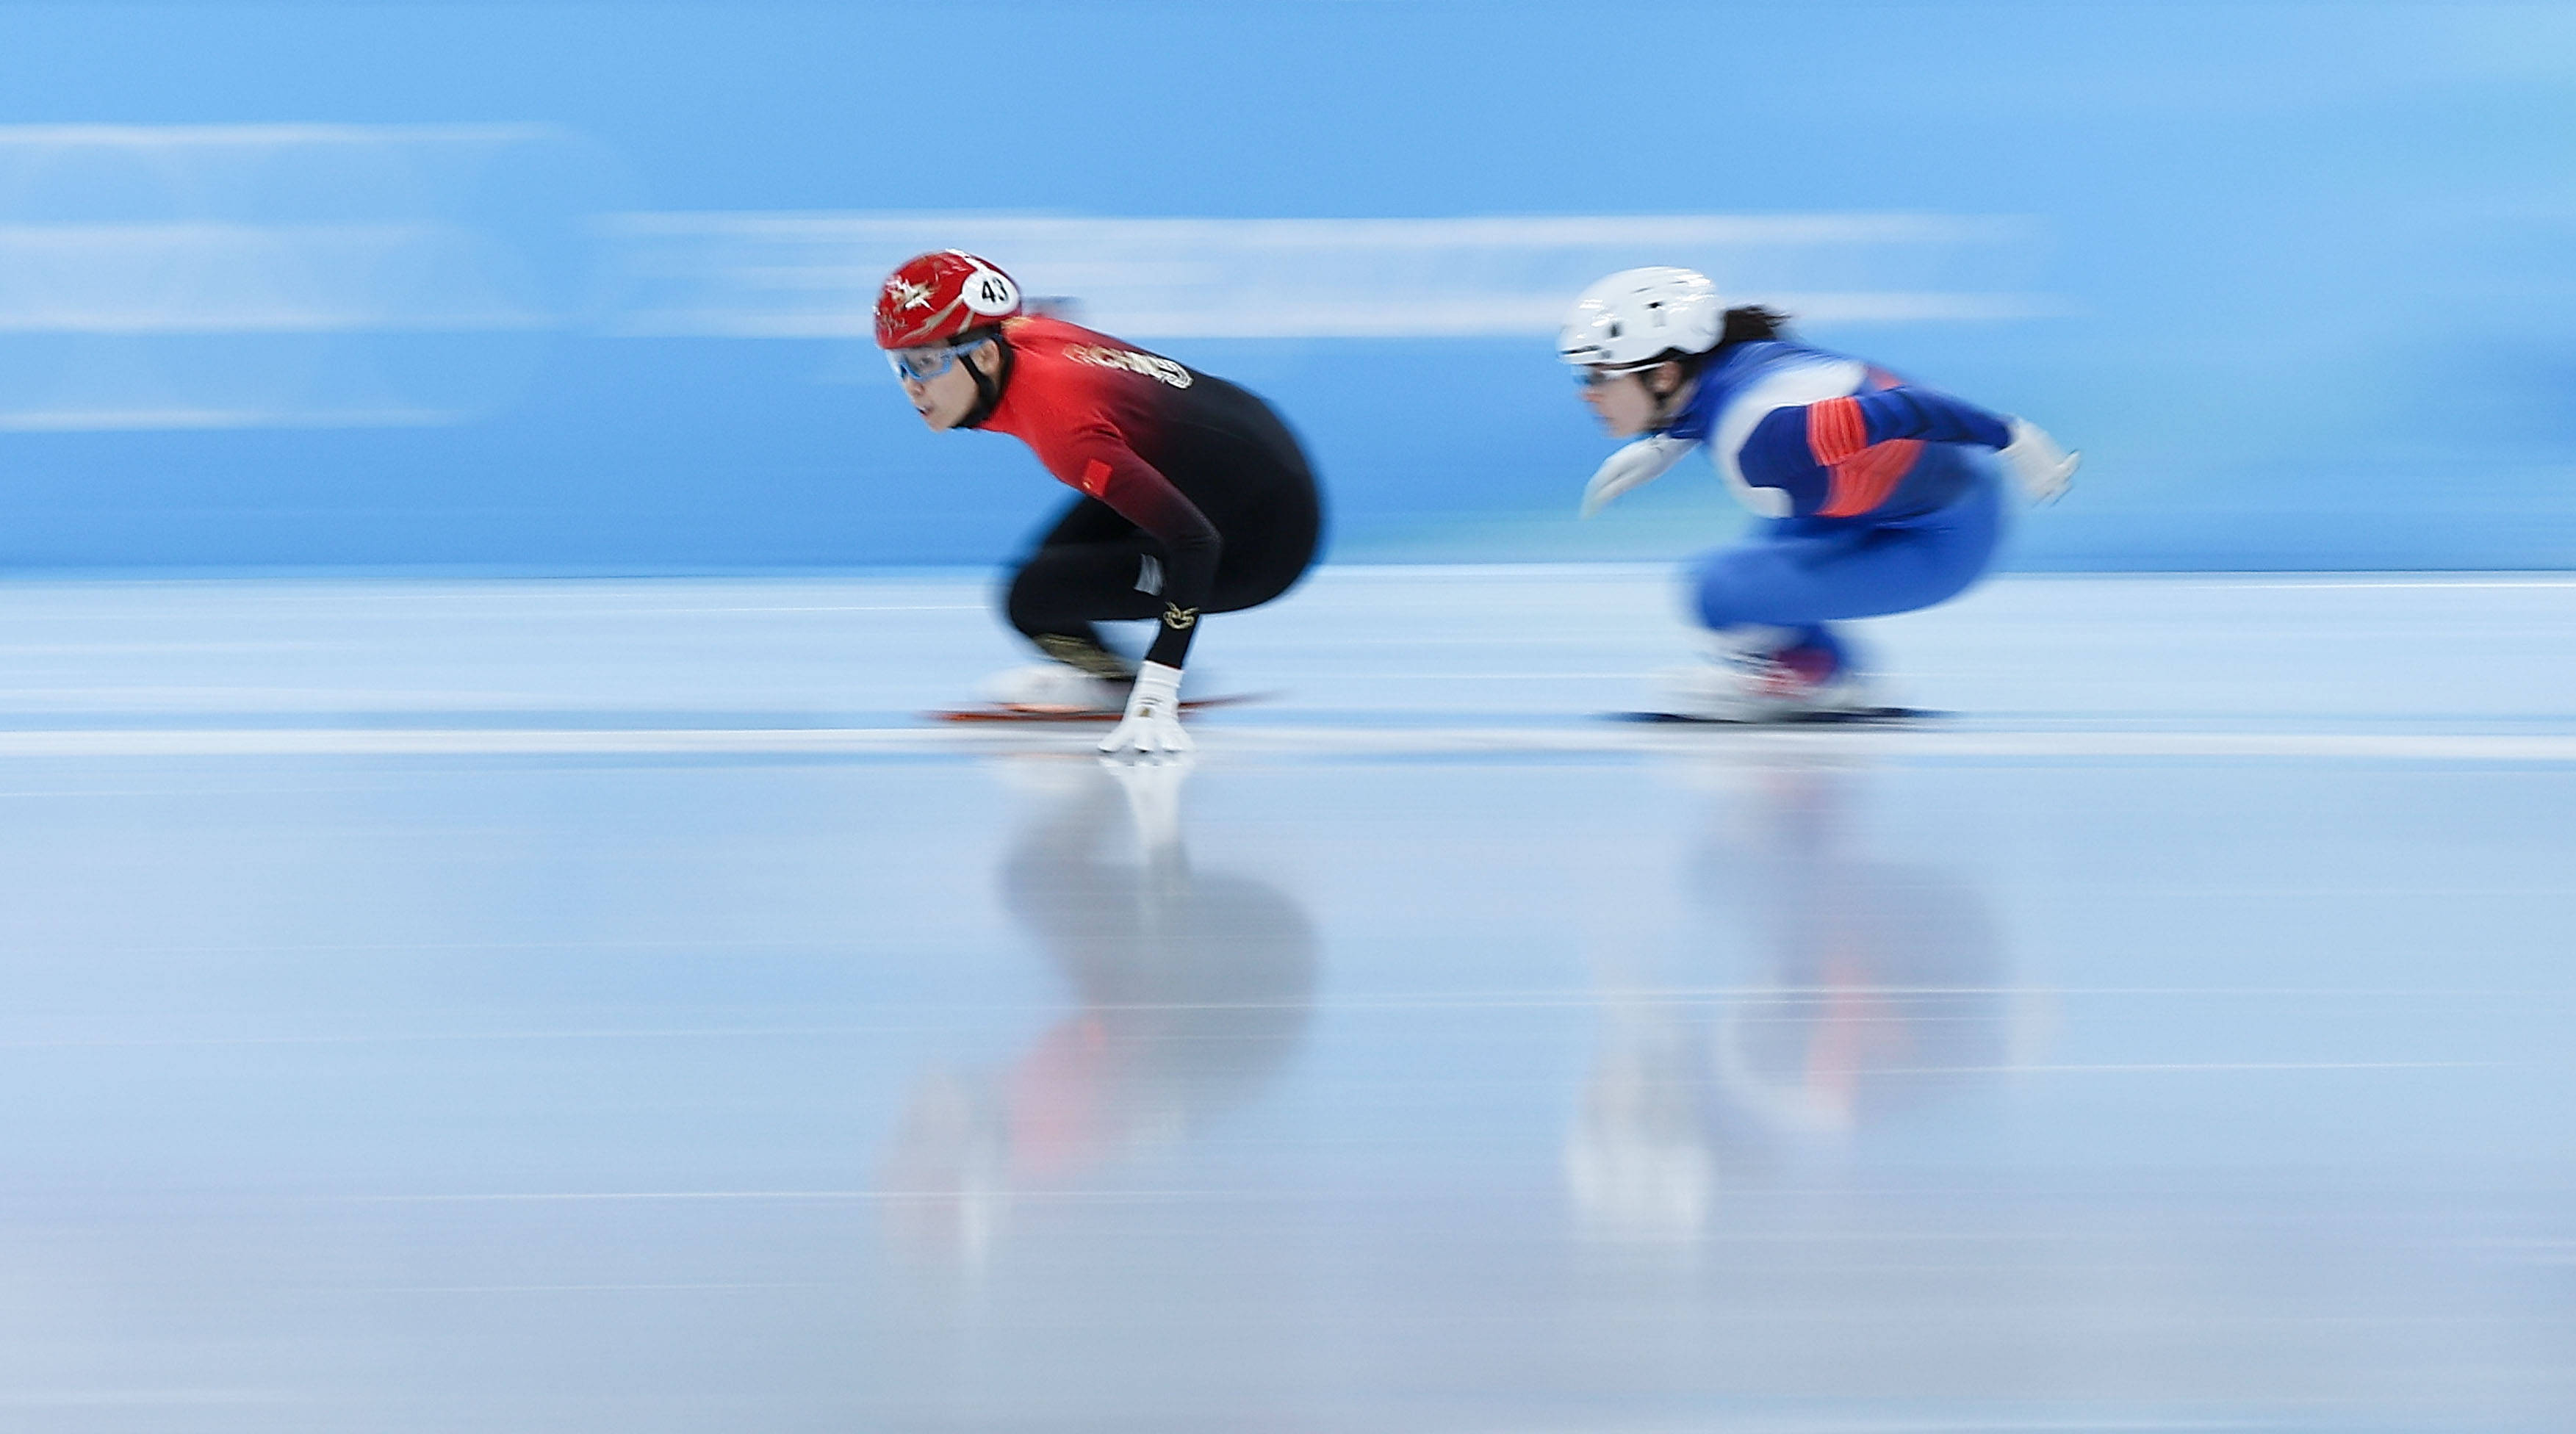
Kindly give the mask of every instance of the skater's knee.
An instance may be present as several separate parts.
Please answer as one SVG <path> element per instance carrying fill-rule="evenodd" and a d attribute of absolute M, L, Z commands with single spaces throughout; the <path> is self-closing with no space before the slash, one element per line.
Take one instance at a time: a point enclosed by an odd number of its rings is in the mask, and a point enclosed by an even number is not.
<path fill-rule="evenodd" d="M 1047 601 L 1050 586 L 1036 575 L 1033 564 L 1020 568 L 1013 576 L 1001 593 L 1001 605 L 1006 621 L 1022 635 L 1034 636 L 1061 624 L 1060 604 Z"/>
<path fill-rule="evenodd" d="M 1689 606 L 1699 625 L 1713 629 L 1720 629 L 1757 619 L 1752 609 L 1755 597 L 1727 553 L 1699 560 L 1692 566 L 1689 590 Z"/>

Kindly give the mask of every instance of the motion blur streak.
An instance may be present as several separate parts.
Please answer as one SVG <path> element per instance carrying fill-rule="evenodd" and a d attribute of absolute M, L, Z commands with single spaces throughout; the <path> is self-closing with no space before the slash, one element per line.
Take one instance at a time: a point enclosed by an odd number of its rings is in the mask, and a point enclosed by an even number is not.
<path fill-rule="evenodd" d="M 619 324 L 630 335 L 801 338 L 867 335 L 878 283 L 901 260 L 928 249 L 956 247 L 1000 258 L 1032 293 L 1078 296 L 1078 320 L 1139 338 L 1400 338 L 1552 335 L 1570 295 L 1604 272 L 1647 262 L 1696 266 L 1718 276 L 1731 297 L 1780 305 L 1821 323 L 2024 319 L 2064 313 L 2064 302 L 2019 289 L 2037 268 L 2045 230 L 2029 219 L 1928 214 L 1576 216 L 1452 219 L 1174 219 L 832 214 L 638 214 L 615 217 L 610 230 L 624 242 L 629 311 Z"/>
<path fill-rule="evenodd" d="M 1090 322 L 1257 391 L 1300 429 L 1332 494 L 1334 560 L 1670 559 L 1716 539 L 1732 503 L 1714 484 L 1676 477 L 1581 525 L 1566 514 L 1606 445 L 1566 396 L 1547 327 L 1584 283 L 1627 264 L 1683 263 L 1789 311 L 1799 338 L 2035 421 L 2086 456 L 2082 488 L 2013 538 L 2010 566 L 2050 570 L 2532 569 L 2576 564 L 2576 208 L 2576 9 L 2482 0 L 1675 3 L 987 0 L 963 12 L 913 1 L 392 4 L 0 4 L 0 337 L 0 562 L 19 568 L 420 567 L 525 573 L 748 571 L 998 561 L 1037 524 L 1047 481 L 1011 445 L 940 441 L 911 418 L 853 322 L 886 266 L 918 248 L 976 245 Z"/>
<path fill-rule="evenodd" d="M 450 424 L 485 412 L 515 389 L 534 353 L 532 334 L 564 324 L 570 286 L 545 274 L 575 222 L 579 187 L 549 195 L 525 188 L 533 171 L 562 165 L 581 148 L 568 134 L 535 125 L 361 126 L 353 125 L 0 127 L 0 429 L 47 431 Z"/>

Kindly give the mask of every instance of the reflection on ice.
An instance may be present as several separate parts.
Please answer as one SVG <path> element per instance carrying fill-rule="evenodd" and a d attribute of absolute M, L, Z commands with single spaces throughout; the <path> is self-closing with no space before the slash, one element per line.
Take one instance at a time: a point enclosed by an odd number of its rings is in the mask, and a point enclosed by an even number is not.
<path fill-rule="evenodd" d="M 1139 765 L 1041 756 L 1003 764 L 1028 807 L 996 877 L 1002 906 L 1068 988 L 1072 1005 L 1000 1068 L 970 1071 L 939 1065 L 921 1075 L 879 1170 L 898 1241 L 917 1252 L 981 1262 L 1007 1230 L 1015 1191 L 1067 1189 L 1185 1138 L 1259 1089 L 1291 1057 L 1311 1013 L 1317 942 L 1307 914 L 1280 888 L 1245 874 L 1201 871 L 1190 860 L 1181 808 L 1187 762 Z"/>
<path fill-rule="evenodd" d="M 1701 786 L 1713 785 L 1707 829 L 1685 871 L 1701 919 L 1751 952 L 1752 968 L 1716 973 L 1716 994 L 1700 996 L 1690 978 L 1657 980 L 1632 949 L 1595 953 L 1606 988 L 1601 1038 L 1564 1156 L 1575 1208 L 1598 1232 L 1629 1238 L 1691 1238 L 1702 1232 L 1724 1188 L 1767 1185 L 1786 1167 L 1804 1174 L 1860 1129 L 1979 1082 L 1991 1082 L 2027 1053 L 2035 998 L 2012 988 L 2012 969 L 1990 904 L 1966 867 L 1872 855 L 1850 812 L 1864 773 L 1817 758 L 1706 768 Z"/>
<path fill-rule="evenodd" d="M 1990 1078 L 2008 1059 L 2014 1031 L 2009 962 L 1991 906 L 1965 867 L 1874 857 L 1852 829 L 1850 807 L 1860 773 L 1811 764 L 1757 768 L 1734 830 L 1715 829 L 1699 863 L 1700 892 L 1716 917 L 1748 922 L 1759 930 L 1766 964 L 1727 1005 L 1716 1025 L 1714 1061 L 1718 1082 L 1727 1095 L 1781 1127 L 1835 1133 L 1896 1115 L 1963 1082 Z"/>

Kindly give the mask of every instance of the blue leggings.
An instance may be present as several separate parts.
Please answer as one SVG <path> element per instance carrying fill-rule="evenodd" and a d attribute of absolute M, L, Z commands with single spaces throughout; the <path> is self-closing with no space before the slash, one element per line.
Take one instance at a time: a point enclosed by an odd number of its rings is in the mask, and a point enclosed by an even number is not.
<path fill-rule="evenodd" d="M 1715 630 L 1756 623 L 1790 630 L 1775 649 L 1822 648 L 1840 664 L 1843 649 L 1825 622 L 1902 613 L 1930 606 L 1962 592 L 1984 574 L 1996 553 L 2003 527 L 1998 481 L 1982 472 L 1957 500 L 1927 514 L 1880 523 L 1804 518 L 1776 519 L 1759 526 L 1749 544 L 1708 553 L 1692 564 L 1693 601 L 1699 621 Z"/>

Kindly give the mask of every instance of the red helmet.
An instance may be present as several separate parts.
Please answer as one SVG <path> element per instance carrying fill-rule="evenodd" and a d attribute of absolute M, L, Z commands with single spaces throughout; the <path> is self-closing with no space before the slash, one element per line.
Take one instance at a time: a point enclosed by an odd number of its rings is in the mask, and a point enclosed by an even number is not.
<path fill-rule="evenodd" d="M 895 270 L 882 286 L 875 305 L 876 339 L 882 349 L 905 348 L 949 341 L 971 330 L 992 326 L 1023 311 L 1018 284 L 991 262 L 959 250 L 942 250 L 913 257 Z"/>

